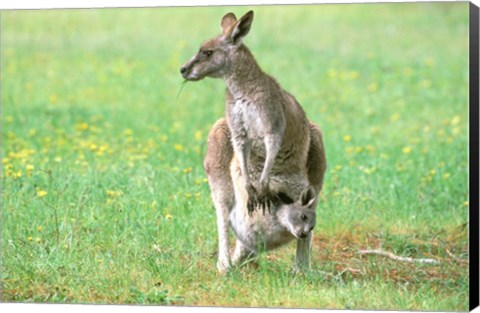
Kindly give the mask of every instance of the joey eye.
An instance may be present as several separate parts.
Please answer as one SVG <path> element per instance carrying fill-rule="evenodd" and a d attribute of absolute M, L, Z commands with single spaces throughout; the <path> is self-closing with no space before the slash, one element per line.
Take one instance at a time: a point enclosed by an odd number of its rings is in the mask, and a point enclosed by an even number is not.
<path fill-rule="evenodd" d="M 309 218 L 305 215 L 307 214 L 302 214 L 300 217 L 302 221 L 307 221 L 308 219 Z"/>

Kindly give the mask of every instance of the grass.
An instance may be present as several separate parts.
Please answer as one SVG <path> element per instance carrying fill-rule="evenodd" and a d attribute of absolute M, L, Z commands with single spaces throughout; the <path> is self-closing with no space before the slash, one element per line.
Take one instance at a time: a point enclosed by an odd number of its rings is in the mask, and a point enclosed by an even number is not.
<path fill-rule="evenodd" d="M 245 40 L 264 70 L 272 75 L 299 100 L 307 113 L 323 130 L 329 165 L 321 201 L 317 209 L 312 273 L 291 274 L 294 244 L 261 256 L 257 266 L 246 266 L 221 277 L 216 271 L 216 223 L 202 164 L 206 137 L 212 124 L 224 114 L 222 81 L 213 79 L 186 84 L 177 98 L 182 81 L 178 70 L 204 40 L 218 33 L 220 18 L 229 10 L 241 15 L 250 8 L 240 7 L 21 11 L 1 11 L 2 193 L 2 301 L 17 302 L 89 303 L 131 303 L 138 304 L 279 307 L 462 311 L 468 309 L 468 265 L 462 261 L 468 258 L 468 109 L 468 3 L 381 4 L 254 7 L 256 15 L 251 33 Z M 360 256 L 358 250 L 379 247 L 402 256 L 441 259 L 441 265 L 402 264 L 379 256 Z"/>

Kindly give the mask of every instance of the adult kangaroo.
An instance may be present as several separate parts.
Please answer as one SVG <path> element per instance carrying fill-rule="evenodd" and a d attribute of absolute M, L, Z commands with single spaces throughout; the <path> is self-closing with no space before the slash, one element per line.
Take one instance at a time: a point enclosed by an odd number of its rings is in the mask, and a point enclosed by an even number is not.
<path fill-rule="evenodd" d="M 241 41 L 249 33 L 253 19 L 253 11 L 249 11 L 238 20 L 232 12 L 227 14 L 221 19 L 222 34 L 206 41 L 199 50 L 180 70 L 182 75 L 186 80 L 195 81 L 208 77 L 223 78 L 227 86 L 226 97 L 226 118 L 219 121 L 214 125 L 209 135 L 207 155 L 204 162 L 217 214 L 217 222 L 219 230 L 219 259 L 217 263 L 218 270 L 226 270 L 230 265 L 228 250 L 228 237 L 229 213 L 236 202 L 230 169 L 231 160 L 236 160 L 247 196 L 246 206 L 250 215 L 255 208 L 275 207 L 274 200 L 279 193 L 287 194 L 291 199 L 299 199 L 302 192 L 311 185 L 318 196 L 322 186 L 326 163 L 321 133 L 316 125 L 308 121 L 304 111 L 293 96 L 281 88 L 275 79 L 262 71 L 249 49 Z M 311 240 L 311 234 L 305 238 L 300 238 L 297 247 L 297 255 L 300 246 L 301 252 L 309 247 Z M 314 206 L 318 200 L 316 196 Z"/>

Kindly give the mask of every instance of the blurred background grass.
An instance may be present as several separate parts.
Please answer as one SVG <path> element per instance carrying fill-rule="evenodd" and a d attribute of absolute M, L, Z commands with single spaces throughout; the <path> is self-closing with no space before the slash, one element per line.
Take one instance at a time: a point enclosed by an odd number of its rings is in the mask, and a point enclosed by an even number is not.
<path fill-rule="evenodd" d="M 2 282 L 4 301 L 185 304 L 190 305 L 267 306 L 372 309 L 466 310 L 468 302 L 468 270 L 464 262 L 456 262 L 452 255 L 463 261 L 468 255 L 468 157 L 468 3 L 393 3 L 336 5 L 9 11 L 1 11 L 2 191 Z M 224 114 L 224 82 L 212 79 L 181 86 L 180 66 L 195 53 L 202 41 L 220 32 L 220 18 L 230 10 L 239 16 L 254 8 L 255 20 L 246 41 L 262 68 L 299 99 L 309 118 L 322 127 L 329 165 L 315 230 L 314 272 L 303 276 L 289 275 L 294 245 L 261 257 L 259 269 L 243 268 L 226 278 L 217 276 L 215 266 L 216 238 L 215 219 L 202 166 L 206 137 L 212 124 Z M 439 266 L 409 266 L 377 258 L 360 258 L 357 249 L 380 247 L 404 256 L 437 258 L 444 262 Z"/>

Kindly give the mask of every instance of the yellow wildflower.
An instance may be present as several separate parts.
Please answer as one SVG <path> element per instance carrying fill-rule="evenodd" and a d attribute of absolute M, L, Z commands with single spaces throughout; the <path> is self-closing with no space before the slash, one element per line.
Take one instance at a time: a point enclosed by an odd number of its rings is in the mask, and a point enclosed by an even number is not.
<path fill-rule="evenodd" d="M 159 140 L 164 143 L 168 140 L 168 136 L 167 136 L 163 134 L 159 136 Z"/>
<path fill-rule="evenodd" d="M 84 122 L 80 123 L 77 123 L 75 127 L 77 131 L 85 131 L 89 129 L 89 124 L 88 124 Z"/>
<path fill-rule="evenodd" d="M 57 103 L 58 99 L 57 95 L 53 94 L 51 95 L 50 95 L 49 99 L 50 103 L 54 104 Z"/>
<path fill-rule="evenodd" d="M 435 60 L 433 58 L 429 57 L 425 59 L 424 62 L 427 67 L 431 67 L 435 66 Z"/>
<path fill-rule="evenodd" d="M 420 82 L 420 86 L 424 88 L 428 88 L 431 87 L 432 83 L 430 80 L 423 80 Z"/>
<path fill-rule="evenodd" d="M 200 141 L 202 138 L 202 133 L 199 129 L 199 131 L 196 131 L 194 135 L 195 139 L 195 140 Z"/>
<path fill-rule="evenodd" d="M 107 197 L 108 196 L 112 198 L 114 198 L 119 197 L 123 195 L 123 192 L 122 191 L 106 190 Z"/>
<path fill-rule="evenodd" d="M 328 77 L 333 79 L 337 77 L 338 75 L 338 73 L 336 69 L 331 68 L 331 70 L 330 68 L 327 72 Z"/>
<path fill-rule="evenodd" d="M 184 149 L 184 147 L 180 144 L 175 144 L 174 147 L 175 150 L 178 151 L 183 151 Z"/>
<path fill-rule="evenodd" d="M 374 83 L 371 83 L 368 87 L 368 91 L 372 93 L 373 93 L 379 90 L 378 84 Z"/>
<path fill-rule="evenodd" d="M 348 73 L 350 79 L 353 80 L 357 79 L 359 76 L 359 72 L 357 71 L 350 71 L 349 74 Z"/>
<path fill-rule="evenodd" d="M 373 153 L 377 150 L 376 149 L 373 145 L 367 144 L 366 147 L 365 147 L 368 152 Z"/>
<path fill-rule="evenodd" d="M 413 72 L 413 69 L 409 67 L 407 68 L 405 68 L 403 72 L 404 75 L 408 77 L 412 76 Z"/>
<path fill-rule="evenodd" d="M 192 172 L 192 167 L 188 167 L 184 169 L 183 172 L 185 174 Z"/>
<path fill-rule="evenodd" d="M 453 126 L 455 126 L 459 124 L 461 120 L 460 116 L 457 115 L 453 117 L 450 123 Z"/>
<path fill-rule="evenodd" d="M 93 151 L 97 150 L 98 146 L 96 144 L 92 143 L 90 143 L 88 147 L 91 151 Z"/>
<path fill-rule="evenodd" d="M 156 209 L 157 207 L 157 201 L 155 200 L 151 202 L 150 207 L 152 209 Z"/>
<path fill-rule="evenodd" d="M 393 114 L 390 118 L 390 121 L 393 122 L 398 121 L 400 119 L 400 115 L 397 113 Z"/>
<path fill-rule="evenodd" d="M 375 135 L 378 135 L 381 131 L 380 127 L 376 126 L 374 126 L 370 128 L 371 133 Z"/>
<path fill-rule="evenodd" d="M 28 135 L 30 137 L 32 137 L 36 135 L 37 131 L 35 128 L 33 128 L 29 130 Z"/>
<path fill-rule="evenodd" d="M 351 135 L 345 135 L 343 138 L 344 142 L 350 142 L 352 138 Z"/>
<path fill-rule="evenodd" d="M 412 149 L 410 146 L 407 146 L 403 148 L 402 151 L 404 154 L 407 154 L 411 153 Z"/>
<path fill-rule="evenodd" d="M 98 147 L 98 152 L 101 152 L 102 153 L 107 151 L 108 150 L 108 146 L 107 144 L 103 144 Z"/>
<path fill-rule="evenodd" d="M 165 217 L 167 220 L 172 220 L 173 218 L 174 217 L 170 214 L 166 214 Z"/>
<path fill-rule="evenodd" d="M 38 190 L 37 193 L 37 197 L 42 198 L 46 196 L 48 194 L 47 191 L 42 190 Z"/>

